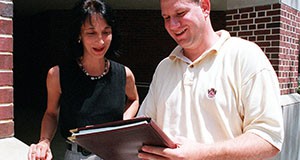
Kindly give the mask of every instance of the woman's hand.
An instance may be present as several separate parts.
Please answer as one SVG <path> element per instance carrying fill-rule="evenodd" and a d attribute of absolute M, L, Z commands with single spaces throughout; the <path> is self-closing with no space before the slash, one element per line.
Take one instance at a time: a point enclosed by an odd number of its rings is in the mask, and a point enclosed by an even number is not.
<path fill-rule="evenodd" d="M 39 143 L 35 144 L 31 144 L 31 145 L 29 149 L 28 156 L 28 160 L 51 160 L 53 158 L 52 153 L 50 149 L 50 143 L 48 139 L 44 139 L 45 140 L 41 140 Z"/>

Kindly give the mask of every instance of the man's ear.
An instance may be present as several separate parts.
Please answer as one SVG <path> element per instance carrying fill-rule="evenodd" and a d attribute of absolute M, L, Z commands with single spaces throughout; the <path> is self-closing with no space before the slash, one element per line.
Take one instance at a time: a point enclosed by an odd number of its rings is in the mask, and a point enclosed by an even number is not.
<path fill-rule="evenodd" d="M 210 0 L 201 0 L 201 6 L 203 13 L 206 18 L 209 17 L 210 11 L 211 7 L 210 9 L 211 5 L 210 7 Z"/>

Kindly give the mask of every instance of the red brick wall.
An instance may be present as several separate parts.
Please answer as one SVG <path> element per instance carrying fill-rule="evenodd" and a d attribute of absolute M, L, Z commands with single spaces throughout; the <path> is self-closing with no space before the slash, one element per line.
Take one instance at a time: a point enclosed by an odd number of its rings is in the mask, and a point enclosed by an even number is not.
<path fill-rule="evenodd" d="M 298 85 L 297 81 L 298 77 L 298 65 L 299 43 L 299 31 L 300 25 L 299 14 L 300 13 L 290 7 L 283 4 L 273 4 L 271 5 L 259 6 L 229 10 L 227 12 L 226 20 L 227 30 L 230 31 L 231 35 L 240 37 L 257 43 L 262 49 L 272 64 L 278 76 L 279 82 L 280 82 L 281 94 L 286 94 L 295 93 Z"/>
<path fill-rule="evenodd" d="M 279 80 L 281 84 L 283 94 L 294 93 L 295 89 L 298 85 L 297 81 L 298 79 L 299 54 L 300 52 L 299 48 L 300 42 L 299 44 L 300 32 L 300 11 L 298 11 L 294 9 L 289 6 L 282 4 L 281 5 L 281 11 L 280 16 L 281 14 L 280 36 L 280 43 L 279 56 L 280 60 L 279 65 Z"/>
<path fill-rule="evenodd" d="M 132 70 L 135 75 L 137 82 L 146 82 L 150 83 L 152 76 L 157 65 L 162 59 L 169 55 L 169 54 L 176 45 L 176 44 L 168 34 L 163 25 L 163 19 L 161 18 L 161 14 L 159 10 L 117 10 L 116 13 L 117 21 L 119 22 L 119 26 L 121 35 L 121 50 L 124 54 L 118 60 L 132 69 Z"/>
<path fill-rule="evenodd" d="M 13 15 L 13 5 L 11 0 L 0 1 L 0 138 L 10 137 L 14 135 L 13 107 L 13 70 L 12 72 L 13 66 L 13 57 L 12 53 L 13 49 L 13 37 L 12 39 L 13 31 L 13 23 L 12 19 Z"/>

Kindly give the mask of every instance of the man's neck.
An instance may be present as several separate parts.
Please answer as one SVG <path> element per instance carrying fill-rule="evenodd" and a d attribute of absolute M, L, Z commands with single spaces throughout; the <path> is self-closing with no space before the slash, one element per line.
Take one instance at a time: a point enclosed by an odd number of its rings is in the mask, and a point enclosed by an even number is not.
<path fill-rule="evenodd" d="M 201 42 L 194 47 L 192 48 L 183 48 L 183 55 L 191 60 L 192 62 L 199 58 L 202 54 L 211 48 L 217 42 L 220 37 L 214 32 L 212 33 L 213 34 L 206 36 L 211 38 L 208 38 L 204 41 Z"/>

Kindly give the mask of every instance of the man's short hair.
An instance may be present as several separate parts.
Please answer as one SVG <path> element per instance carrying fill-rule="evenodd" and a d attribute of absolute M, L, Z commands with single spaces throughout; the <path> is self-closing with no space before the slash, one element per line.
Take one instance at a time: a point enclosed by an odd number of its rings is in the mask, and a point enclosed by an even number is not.
<path fill-rule="evenodd" d="M 197 4 L 201 2 L 201 0 L 189 0 L 196 3 L 197 3 Z M 160 0 L 160 1 L 161 1 L 162 0 Z"/>

